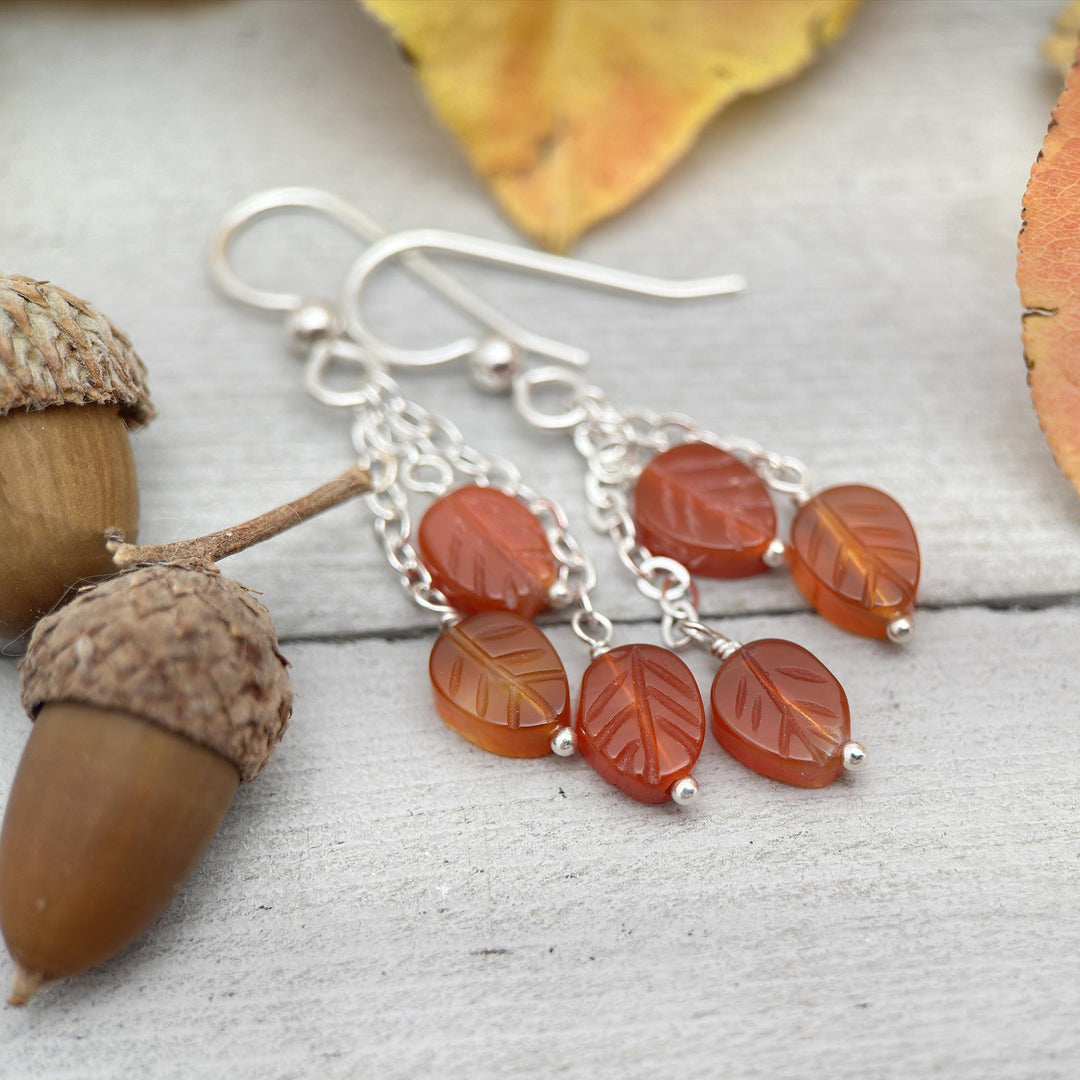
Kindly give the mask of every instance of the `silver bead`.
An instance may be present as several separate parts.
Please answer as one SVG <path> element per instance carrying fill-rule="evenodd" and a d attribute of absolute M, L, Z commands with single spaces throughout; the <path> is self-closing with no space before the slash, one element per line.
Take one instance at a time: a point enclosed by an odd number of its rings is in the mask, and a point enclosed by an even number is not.
<path fill-rule="evenodd" d="M 576 732 L 570 726 L 565 726 L 558 729 L 553 735 L 550 743 L 552 752 L 561 757 L 568 757 L 574 754 L 577 744 Z"/>
<path fill-rule="evenodd" d="M 902 644 L 910 639 L 914 631 L 914 625 L 912 621 L 905 617 L 899 617 L 891 622 L 887 628 L 887 635 L 889 640 L 898 644 Z"/>
<path fill-rule="evenodd" d="M 771 569 L 780 569 L 788 562 L 788 546 L 783 540 L 776 538 L 770 542 L 762 556 L 763 563 Z"/>
<path fill-rule="evenodd" d="M 672 801 L 679 805 L 689 805 L 695 803 L 699 796 L 699 785 L 693 777 L 688 776 L 677 781 L 672 785 L 670 796 Z"/>
<path fill-rule="evenodd" d="M 868 756 L 864 747 L 857 742 L 849 741 L 842 746 L 843 764 L 844 769 L 850 771 L 858 771 L 864 768 L 868 761 Z"/>
<path fill-rule="evenodd" d="M 566 607 L 575 601 L 576 597 L 573 591 L 565 581 L 558 580 L 553 583 L 548 592 L 548 601 L 550 606 L 557 609 Z"/>
<path fill-rule="evenodd" d="M 507 393 L 511 390 L 514 378 L 522 367 L 522 352 L 516 345 L 502 338 L 489 337 L 484 339 L 468 357 L 468 367 L 474 385 L 485 392 L 497 394 Z"/>
<path fill-rule="evenodd" d="M 329 337 L 337 336 L 342 331 L 342 322 L 336 310 L 329 302 L 321 300 L 305 300 L 300 306 L 288 314 L 285 324 L 285 333 L 291 349 L 305 356 L 315 344 Z"/>

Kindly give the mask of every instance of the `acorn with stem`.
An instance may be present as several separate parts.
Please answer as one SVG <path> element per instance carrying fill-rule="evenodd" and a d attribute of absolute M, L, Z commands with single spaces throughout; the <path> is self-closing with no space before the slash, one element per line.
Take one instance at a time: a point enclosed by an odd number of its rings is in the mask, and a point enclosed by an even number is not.
<path fill-rule="evenodd" d="M 303 498 L 232 529 L 182 543 L 140 548 L 114 535 L 107 545 L 120 575 L 82 592 L 36 626 L 21 666 L 23 705 L 35 723 L 16 772 L 0 834 L 0 929 L 17 968 L 9 1003 L 24 1005 L 44 983 L 78 974 L 114 955 L 150 927 L 174 898 L 209 846 L 239 786 L 260 774 L 289 722 L 293 694 L 270 615 L 245 587 L 220 574 L 216 561 L 371 489 L 368 473 L 356 467 Z"/>

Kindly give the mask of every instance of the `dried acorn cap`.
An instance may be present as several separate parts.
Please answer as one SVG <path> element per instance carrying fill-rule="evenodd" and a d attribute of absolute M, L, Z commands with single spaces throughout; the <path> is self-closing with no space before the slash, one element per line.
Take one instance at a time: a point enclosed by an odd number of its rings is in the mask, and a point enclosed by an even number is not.
<path fill-rule="evenodd" d="M 245 783 L 259 775 L 285 730 L 291 710 L 291 687 L 269 613 L 243 586 L 213 570 L 157 564 L 129 572 L 77 595 L 65 608 L 39 622 L 21 666 L 23 705 L 32 719 L 49 702 L 70 701 L 125 711 L 206 746 L 234 763 Z"/>
<path fill-rule="evenodd" d="M 89 304 L 56 285 L 21 276 L 0 274 L 0 417 L 18 409 L 38 410 L 59 405 L 116 405 L 129 427 L 139 427 L 155 415 L 145 383 L 146 370 L 127 338 Z"/>

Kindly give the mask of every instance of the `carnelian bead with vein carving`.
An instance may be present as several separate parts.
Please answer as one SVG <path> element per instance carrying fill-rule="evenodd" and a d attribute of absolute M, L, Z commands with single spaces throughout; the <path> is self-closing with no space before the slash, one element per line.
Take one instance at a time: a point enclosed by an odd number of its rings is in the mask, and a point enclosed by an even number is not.
<path fill-rule="evenodd" d="M 920 554 L 916 536 L 908 516 L 896 501 L 880 490 L 862 485 L 847 485 L 828 489 L 813 496 L 798 510 L 791 527 L 791 573 L 796 584 L 812 606 L 833 623 L 850 632 L 870 637 L 885 638 L 890 624 L 913 613 L 920 574 Z"/>
<path fill-rule="evenodd" d="M 556 564 L 542 524 L 530 510 L 513 497 L 495 489 L 477 486 L 466 486 L 450 492 L 433 503 L 424 514 L 417 533 L 420 555 L 435 584 L 455 609 L 467 613 L 498 609 L 513 611 L 529 619 L 548 606 L 548 591 L 557 578 Z"/>
<path fill-rule="evenodd" d="M 843 747 L 850 739 L 850 716 L 846 694 L 837 679 L 812 653 L 791 641 L 764 638 L 743 645 L 722 664 L 711 689 L 711 727 L 720 744 L 744 765 L 765 776 L 801 787 L 821 787 L 833 782 L 843 769 Z"/>
<path fill-rule="evenodd" d="M 749 576 L 767 570 L 761 556 L 776 534 L 776 513 L 767 489 L 755 472 L 735 456 L 707 443 L 684 443 L 660 454 L 643 470 L 634 487 L 634 513 L 641 543 L 653 553 L 677 559 L 693 572 L 712 577 L 732 578 Z"/>
<path fill-rule="evenodd" d="M 696 681 L 684 662 L 667 649 L 643 643 L 617 648 L 596 658 L 586 671 L 582 686 L 576 731 L 579 751 L 603 778 L 640 802 L 657 803 L 669 800 L 673 784 L 689 775 L 702 750 L 705 732 L 704 708 Z"/>
<path fill-rule="evenodd" d="M 476 614 L 443 630 L 431 651 L 430 672 L 436 706 L 444 722 L 467 739 L 485 750 L 508 757 L 539 757 L 549 753 L 552 734 L 569 722 L 570 696 L 566 673 L 553 645 L 533 623 L 511 612 L 495 611 Z"/>

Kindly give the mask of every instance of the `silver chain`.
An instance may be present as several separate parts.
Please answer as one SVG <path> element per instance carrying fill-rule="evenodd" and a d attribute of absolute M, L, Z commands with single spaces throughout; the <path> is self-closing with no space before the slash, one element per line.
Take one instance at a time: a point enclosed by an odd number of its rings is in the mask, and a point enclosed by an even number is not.
<path fill-rule="evenodd" d="M 478 486 L 494 488 L 520 501 L 540 522 L 557 567 L 557 577 L 548 594 L 553 607 L 578 606 L 571 624 L 575 633 L 596 653 L 607 649 L 613 633 L 612 623 L 592 606 L 590 595 L 597 582 L 595 567 L 569 531 L 569 520 L 559 503 L 534 491 L 524 482 L 517 466 L 508 459 L 469 447 L 455 423 L 404 397 L 397 383 L 350 343 L 339 342 L 312 349 L 306 380 L 308 392 L 324 403 L 355 409 L 352 438 L 361 465 L 372 472 L 374 490 L 363 498 L 374 517 L 374 530 L 387 560 L 412 602 L 451 621 L 457 614 L 443 593 L 436 588 L 413 543 L 409 492 L 439 497 L 447 493 L 461 478 Z M 363 382 L 346 393 L 329 387 L 326 374 L 332 359 L 359 366 Z"/>
<path fill-rule="evenodd" d="M 745 460 L 770 490 L 801 503 L 809 497 L 808 468 L 797 459 L 770 452 L 755 443 L 739 439 L 722 439 L 697 425 L 691 418 L 679 413 L 660 414 L 646 409 L 619 410 L 598 387 L 588 385 L 579 374 L 547 367 L 518 380 L 514 400 L 520 414 L 532 425 L 546 429 L 572 430 L 574 444 L 588 466 L 585 487 L 591 525 L 611 537 L 621 562 L 634 577 L 639 591 L 658 604 L 662 613 L 662 638 L 669 648 L 680 649 L 695 641 L 723 659 L 738 647 L 738 643 L 700 621 L 693 595 L 692 577 L 687 567 L 673 558 L 653 555 L 640 541 L 630 506 L 630 492 L 641 471 L 653 456 L 683 442 L 705 442 Z M 558 413 L 543 410 L 535 397 L 538 389 L 563 388 L 567 393 Z"/>
<path fill-rule="evenodd" d="M 588 466 L 585 486 L 592 525 L 612 538 L 621 562 L 633 576 L 640 593 L 657 603 L 662 612 L 661 637 L 667 647 L 678 650 L 696 641 L 722 657 L 739 646 L 700 620 L 693 596 L 692 576 L 686 566 L 674 558 L 653 555 L 639 540 L 637 527 L 630 509 L 630 490 L 647 459 L 680 441 L 700 441 L 704 434 L 689 418 L 679 414 L 656 414 L 643 409 L 618 413 L 611 403 L 593 391 L 579 399 L 588 416 L 574 428 L 574 444 Z"/>

